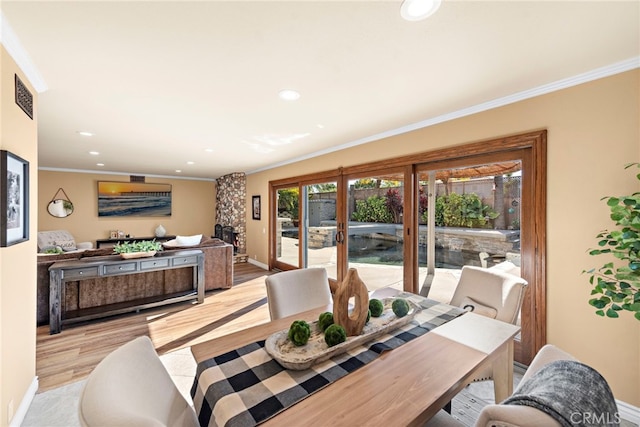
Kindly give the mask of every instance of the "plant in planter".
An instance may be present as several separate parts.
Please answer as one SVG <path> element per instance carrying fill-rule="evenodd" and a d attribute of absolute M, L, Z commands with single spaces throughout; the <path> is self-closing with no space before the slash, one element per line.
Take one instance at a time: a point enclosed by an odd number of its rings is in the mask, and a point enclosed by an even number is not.
<path fill-rule="evenodd" d="M 114 246 L 114 253 L 119 254 L 123 254 L 133 253 L 161 251 L 163 249 L 162 244 L 153 240 L 149 241 L 149 240 L 126 242 L 119 243 Z"/>
<path fill-rule="evenodd" d="M 596 314 L 613 318 L 619 317 L 618 312 L 624 310 L 633 312 L 636 319 L 640 321 L 640 191 L 631 195 L 615 197 L 604 197 L 611 211 L 611 217 L 617 228 L 611 231 L 605 230 L 597 235 L 599 249 L 593 249 L 589 251 L 590 255 L 612 254 L 619 262 L 607 262 L 601 268 L 582 271 L 590 275 L 589 281 L 593 287 L 590 295 L 601 295 L 592 299 L 588 302 L 597 309 Z M 634 166 L 640 167 L 638 163 L 626 165 L 625 169 Z M 640 173 L 635 176 L 640 180 Z"/>

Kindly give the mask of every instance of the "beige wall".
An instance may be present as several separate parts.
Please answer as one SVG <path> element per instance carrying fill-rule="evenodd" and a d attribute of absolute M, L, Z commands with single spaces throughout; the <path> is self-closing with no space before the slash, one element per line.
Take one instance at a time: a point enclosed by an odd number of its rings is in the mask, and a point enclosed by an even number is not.
<path fill-rule="evenodd" d="M 38 231 L 65 229 L 71 232 L 77 242 L 91 241 L 95 245 L 95 240 L 109 238 L 109 230 L 120 230 L 135 237 L 153 236 L 157 226 L 162 224 L 168 235 L 191 235 L 196 234 L 213 235 L 215 222 L 215 181 L 208 181 L 147 177 L 146 182 L 172 184 L 172 215 L 168 217 L 128 217 L 112 218 L 98 217 L 97 206 L 97 181 L 129 181 L 129 175 L 110 175 L 51 171 L 39 170 L 38 203 Z M 57 218 L 48 214 L 47 205 L 56 194 L 61 187 L 74 205 L 74 213 L 66 218 Z"/>
<path fill-rule="evenodd" d="M 373 161 L 540 129 L 548 129 L 547 270 L 547 300 L 548 341 L 559 346 L 600 371 L 612 386 L 616 398 L 635 406 L 640 406 L 640 323 L 627 313 L 617 320 L 598 317 L 587 303 L 590 296 L 589 282 L 582 271 L 603 264 L 604 260 L 589 256 L 586 251 L 596 243 L 595 235 L 602 229 L 611 225 L 606 204 L 599 199 L 606 195 L 621 195 L 640 190 L 634 171 L 624 171 L 624 164 L 640 161 L 640 70 L 621 74 L 398 136 L 247 176 L 247 195 L 261 195 L 265 203 L 261 221 L 247 220 L 247 253 L 251 258 L 267 265 L 268 241 L 263 229 L 268 227 L 268 181 L 272 180 Z"/>
<path fill-rule="evenodd" d="M 10 419 L 18 408 L 35 377 L 36 264 L 35 260 L 36 244 L 38 166 L 37 155 L 37 94 L 4 48 L 0 46 L 0 148 L 11 152 L 28 161 L 30 167 L 29 204 L 31 208 L 29 216 L 29 241 L 0 249 L 0 425 L 8 425 Z M 14 101 L 14 77 L 16 73 L 34 96 L 34 120 L 30 119 Z"/>

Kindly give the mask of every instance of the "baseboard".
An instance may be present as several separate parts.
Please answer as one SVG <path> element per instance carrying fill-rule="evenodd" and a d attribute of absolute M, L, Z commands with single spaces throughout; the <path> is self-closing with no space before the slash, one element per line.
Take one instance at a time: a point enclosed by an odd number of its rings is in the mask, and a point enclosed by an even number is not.
<path fill-rule="evenodd" d="M 256 260 L 249 258 L 248 257 L 248 262 L 265 270 L 267 270 L 269 269 L 267 264 L 265 264 L 261 263 Z"/>
<path fill-rule="evenodd" d="M 39 387 L 39 383 L 37 375 L 33 379 L 31 384 L 28 389 L 12 419 L 9 425 L 11 427 L 20 427 L 22 424 L 30 406 L 36 394 Z"/>
<path fill-rule="evenodd" d="M 634 406 L 629 404 L 622 401 L 616 400 L 616 404 L 617 404 L 620 417 L 625 420 L 629 421 L 637 425 L 640 425 L 640 408 Z"/>

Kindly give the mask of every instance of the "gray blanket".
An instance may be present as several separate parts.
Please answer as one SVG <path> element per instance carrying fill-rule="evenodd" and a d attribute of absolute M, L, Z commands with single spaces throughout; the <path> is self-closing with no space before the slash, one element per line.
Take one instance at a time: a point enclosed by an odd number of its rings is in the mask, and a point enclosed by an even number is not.
<path fill-rule="evenodd" d="M 586 426 L 618 426 L 620 421 L 614 397 L 605 379 L 596 371 L 592 368 L 579 362 L 566 360 L 559 360 L 546 365 L 519 386 L 512 396 L 506 399 L 503 404 L 530 406 L 547 413 L 565 427 Z"/>

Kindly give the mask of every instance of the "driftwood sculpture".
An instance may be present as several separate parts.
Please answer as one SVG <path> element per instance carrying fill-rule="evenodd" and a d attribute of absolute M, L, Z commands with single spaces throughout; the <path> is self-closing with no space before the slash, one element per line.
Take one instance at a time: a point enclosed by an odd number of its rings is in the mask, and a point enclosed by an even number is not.
<path fill-rule="evenodd" d="M 355 268 L 350 268 L 345 278 L 336 291 L 334 295 L 333 314 L 335 323 L 343 326 L 346 332 L 347 336 L 356 336 L 362 333 L 367 317 L 369 306 L 368 290 L 366 286 L 360 278 Z M 350 297 L 355 297 L 355 304 L 350 315 L 348 305 Z"/>

